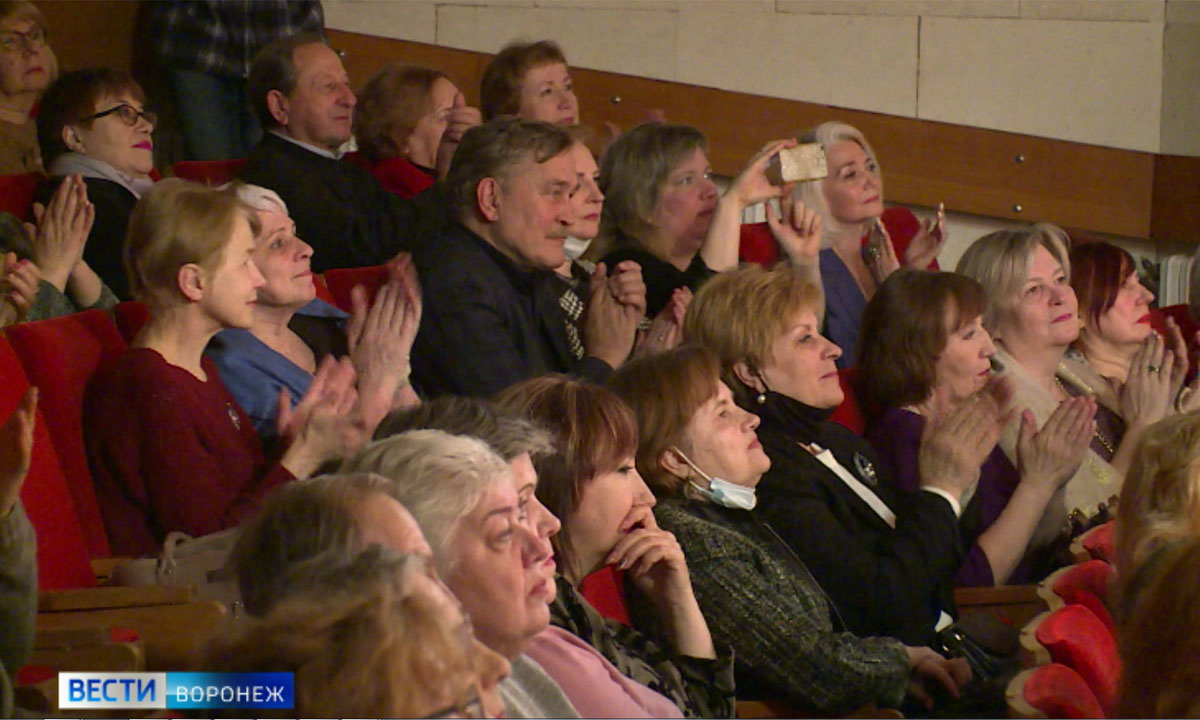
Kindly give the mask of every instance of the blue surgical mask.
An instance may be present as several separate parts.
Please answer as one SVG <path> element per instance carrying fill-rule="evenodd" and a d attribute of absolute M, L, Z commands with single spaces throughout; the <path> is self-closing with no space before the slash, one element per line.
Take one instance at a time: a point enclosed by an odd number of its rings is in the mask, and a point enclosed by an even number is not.
<path fill-rule="evenodd" d="M 687 465 L 709 483 L 706 489 L 690 479 L 689 484 L 705 497 L 714 503 L 732 509 L 751 510 L 755 508 L 757 500 L 755 488 L 736 484 L 717 477 L 710 476 L 702 470 L 677 448 L 670 448 L 681 457 Z"/>

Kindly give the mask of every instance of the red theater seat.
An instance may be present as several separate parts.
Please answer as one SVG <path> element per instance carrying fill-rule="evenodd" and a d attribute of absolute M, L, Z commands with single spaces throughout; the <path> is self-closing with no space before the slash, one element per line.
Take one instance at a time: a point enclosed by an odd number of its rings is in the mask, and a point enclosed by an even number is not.
<path fill-rule="evenodd" d="M 1057 610 L 1038 616 L 1023 630 L 1022 645 L 1028 649 L 1029 631 L 1049 657 L 1049 661 L 1066 665 L 1078 673 L 1095 695 L 1106 714 L 1110 714 L 1115 706 L 1121 667 L 1113 634 L 1095 614 L 1083 605 L 1071 604 Z"/>
<path fill-rule="evenodd" d="M 586 577 L 581 584 L 580 590 L 585 599 L 603 616 L 627 625 L 631 625 L 624 597 L 623 584 L 624 573 L 610 566 L 606 566 Z"/>
<path fill-rule="evenodd" d="M 1057 662 L 1020 672 L 1009 684 L 1006 695 L 1010 718 L 1102 718 L 1106 716 L 1099 702 L 1085 681 L 1071 668 Z"/>
<path fill-rule="evenodd" d="M 137 334 L 145 324 L 148 319 L 148 308 L 145 303 L 138 301 L 128 301 L 120 303 L 113 308 L 113 319 L 122 337 L 127 344 L 132 343 Z"/>
<path fill-rule="evenodd" d="M 1108 588 L 1112 572 L 1112 565 L 1102 560 L 1089 560 L 1084 562 L 1055 571 L 1040 584 L 1039 591 L 1051 609 L 1056 609 L 1062 605 L 1077 604 L 1083 605 L 1093 612 L 1115 636 L 1115 624 L 1107 607 Z"/>
<path fill-rule="evenodd" d="M 214 186 L 219 186 L 236 179 L 247 162 L 245 158 L 211 161 L 180 161 L 172 164 L 172 173 L 177 177 Z"/>
<path fill-rule="evenodd" d="M 362 285 L 366 291 L 368 303 L 373 302 L 375 296 L 379 289 L 388 281 L 390 274 L 390 268 L 387 264 L 357 268 L 330 269 L 323 274 L 324 281 L 333 300 L 333 304 L 347 312 L 352 312 L 351 290 L 357 285 Z"/>
<path fill-rule="evenodd" d="M 34 196 L 38 187 L 45 178 L 41 173 L 31 172 L 29 173 L 0 175 L 0 211 L 8 212 L 21 220 L 32 217 L 31 209 Z"/>
<path fill-rule="evenodd" d="M 68 484 L 87 544 L 94 557 L 109 557 L 110 549 L 92 482 L 83 442 L 82 425 L 82 401 L 87 383 L 100 363 L 123 352 L 126 345 L 112 319 L 103 311 L 91 310 L 44 321 L 17 324 L 8 328 L 6 332 L 31 384 L 38 386 L 40 391 L 39 405 L 46 420 L 53 446 Z"/>

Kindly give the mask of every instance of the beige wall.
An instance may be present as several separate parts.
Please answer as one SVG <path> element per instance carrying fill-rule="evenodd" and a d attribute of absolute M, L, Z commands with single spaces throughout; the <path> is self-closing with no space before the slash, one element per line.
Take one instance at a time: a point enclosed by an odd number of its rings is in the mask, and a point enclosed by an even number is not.
<path fill-rule="evenodd" d="M 324 0 L 329 27 L 492 53 L 512 38 L 554 37 L 563 45 L 573 65 L 833 105 L 1144 151 L 1200 155 L 1200 0 Z"/>

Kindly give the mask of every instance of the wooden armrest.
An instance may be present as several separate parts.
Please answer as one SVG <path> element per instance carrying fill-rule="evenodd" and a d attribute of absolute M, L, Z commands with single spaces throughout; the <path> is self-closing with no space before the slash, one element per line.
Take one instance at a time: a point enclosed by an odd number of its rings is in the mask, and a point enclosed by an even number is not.
<path fill-rule="evenodd" d="M 954 593 L 955 602 L 961 616 L 976 612 L 989 612 L 1013 627 L 1021 627 L 1037 614 L 1047 609 L 1046 601 L 1038 594 L 1038 585 L 1002 585 L 987 587 L 963 587 L 955 588 Z"/>
<path fill-rule="evenodd" d="M 135 559 L 128 557 L 109 557 L 105 558 L 92 558 L 90 562 L 95 576 L 98 582 L 103 582 L 112 576 L 114 569 Z"/>
<path fill-rule="evenodd" d="M 1020 632 L 1020 648 L 1021 664 L 1023 668 L 1030 668 L 1051 663 L 1051 659 L 1048 649 L 1036 639 L 1036 631 L 1041 622 L 1049 616 L 1050 611 L 1044 611 L 1034 617 L 1023 626 Z"/>
<path fill-rule="evenodd" d="M 111 643 L 76 647 L 65 647 L 45 649 L 35 649 L 30 656 L 29 663 L 53 668 L 58 671 L 87 672 L 137 672 L 145 668 L 142 644 L 138 642 Z"/>
<path fill-rule="evenodd" d="M 171 587 L 153 585 L 132 587 L 98 587 L 53 591 L 40 593 L 38 608 L 40 613 L 123 608 L 132 607 L 174 605 L 187 603 L 195 600 L 195 589 L 191 587 Z"/>
<path fill-rule="evenodd" d="M 40 629 L 35 633 L 34 644 L 34 649 L 51 649 L 100 645 L 112 642 L 111 628 L 107 626 L 97 625 L 88 627 Z"/>
<path fill-rule="evenodd" d="M 222 625 L 228 613 L 224 605 L 215 601 L 196 601 L 183 604 L 127 607 L 116 609 L 39 613 L 37 617 L 38 630 L 105 626 L 127 627 L 137 632 L 143 645 L 146 671 L 178 671 L 190 668 L 195 651 Z"/>

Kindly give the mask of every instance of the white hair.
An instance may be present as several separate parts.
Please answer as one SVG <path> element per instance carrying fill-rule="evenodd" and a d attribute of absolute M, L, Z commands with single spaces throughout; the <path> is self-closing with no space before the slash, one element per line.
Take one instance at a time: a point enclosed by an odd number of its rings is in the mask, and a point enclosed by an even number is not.
<path fill-rule="evenodd" d="M 850 224 L 840 222 L 833 217 L 823 191 L 823 180 L 814 180 L 797 183 L 793 196 L 818 213 L 822 221 L 821 247 L 830 247 L 833 238 L 842 236 L 849 232 L 857 232 L 858 223 Z M 874 151 L 860 130 L 846 123 L 838 121 L 828 121 L 797 135 L 798 141 L 802 143 L 820 143 L 827 154 L 832 146 L 843 141 L 852 141 L 859 145 L 870 160 L 878 166 L 878 161 Z"/>
<path fill-rule="evenodd" d="M 257 211 L 272 211 L 281 212 L 285 215 L 289 214 L 287 206 L 281 197 L 274 191 L 268 188 L 252 184 L 238 183 L 236 187 L 236 192 L 239 199 L 244 203 Z"/>

